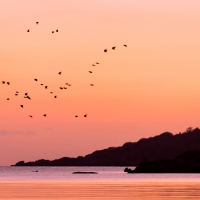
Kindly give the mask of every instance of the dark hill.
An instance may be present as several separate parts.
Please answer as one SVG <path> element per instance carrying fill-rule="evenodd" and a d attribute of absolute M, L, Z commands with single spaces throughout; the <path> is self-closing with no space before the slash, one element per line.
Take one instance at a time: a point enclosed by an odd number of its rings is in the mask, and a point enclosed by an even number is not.
<path fill-rule="evenodd" d="M 191 150 L 200 150 L 200 129 L 198 128 L 193 130 L 189 128 L 186 132 L 174 135 L 172 133 L 166 132 L 154 137 L 152 137 L 145 139 L 141 139 L 137 142 L 130 142 L 126 143 L 121 147 L 111 147 L 107 149 L 101 150 L 96 151 L 91 154 L 86 155 L 85 157 L 81 157 L 73 158 L 65 157 L 51 161 L 42 159 L 34 162 L 28 162 L 20 161 L 13 166 L 136 166 L 145 158 L 151 161 L 161 159 L 168 159 L 173 158 L 181 154 L 186 151 Z"/>
<path fill-rule="evenodd" d="M 123 171 L 130 173 L 200 173 L 200 151 L 198 150 L 194 150 L 196 151 L 187 151 L 173 159 L 162 159 L 154 161 L 149 162 L 147 159 L 145 159 L 133 170 L 127 168 Z"/>

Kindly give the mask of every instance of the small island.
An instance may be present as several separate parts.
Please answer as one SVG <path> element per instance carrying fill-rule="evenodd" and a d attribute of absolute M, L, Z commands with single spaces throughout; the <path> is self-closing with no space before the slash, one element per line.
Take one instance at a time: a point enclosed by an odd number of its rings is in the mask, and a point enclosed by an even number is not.
<path fill-rule="evenodd" d="M 86 172 L 82 171 L 78 171 L 76 172 L 71 173 L 74 174 L 99 174 L 96 172 Z"/>
<path fill-rule="evenodd" d="M 124 172 L 131 173 L 200 173 L 200 151 L 198 150 L 194 150 L 196 151 L 187 151 L 182 154 L 178 156 L 173 159 L 161 159 L 153 161 L 148 161 L 147 159 L 143 159 L 139 165 L 133 170 L 129 168 L 125 168 L 124 171 Z"/>

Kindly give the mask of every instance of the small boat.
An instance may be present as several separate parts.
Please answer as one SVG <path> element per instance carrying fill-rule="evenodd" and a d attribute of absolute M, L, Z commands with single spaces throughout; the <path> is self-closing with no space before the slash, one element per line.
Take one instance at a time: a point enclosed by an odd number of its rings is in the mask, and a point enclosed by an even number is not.
<path fill-rule="evenodd" d="M 74 174 L 99 174 L 96 172 L 86 172 L 82 171 L 78 171 L 76 172 L 71 173 Z"/>

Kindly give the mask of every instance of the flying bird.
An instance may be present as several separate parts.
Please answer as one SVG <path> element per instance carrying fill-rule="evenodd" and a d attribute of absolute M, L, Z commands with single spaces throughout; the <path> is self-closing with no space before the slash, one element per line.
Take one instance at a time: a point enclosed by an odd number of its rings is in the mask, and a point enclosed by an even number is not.
<path fill-rule="evenodd" d="M 122 46 L 127 47 L 127 45 L 125 44 Z"/>
<path fill-rule="evenodd" d="M 57 98 L 56 94 L 54 97 L 55 98 Z"/>
<path fill-rule="evenodd" d="M 58 32 L 58 29 L 56 29 L 56 32 Z"/>
<path fill-rule="evenodd" d="M 53 94 L 53 92 L 49 92 L 52 94 Z"/>
<path fill-rule="evenodd" d="M 45 89 L 48 89 L 48 86 L 45 86 Z"/>
<path fill-rule="evenodd" d="M 95 66 L 93 63 L 92 66 Z"/>
<path fill-rule="evenodd" d="M 46 114 L 45 114 L 42 116 L 46 117 Z"/>
<path fill-rule="evenodd" d="M 18 96 L 18 93 L 16 93 L 15 96 Z"/>
<path fill-rule="evenodd" d="M 30 32 L 30 29 L 28 29 L 27 32 Z"/>
<path fill-rule="evenodd" d="M 35 79 L 33 80 L 38 81 L 38 79 Z"/>
<path fill-rule="evenodd" d="M 67 89 L 65 86 L 63 89 Z"/>
<path fill-rule="evenodd" d="M 31 115 L 28 116 L 31 118 L 33 118 L 33 116 Z"/>
<path fill-rule="evenodd" d="M 17 90 L 16 93 L 19 93 Z"/>
<path fill-rule="evenodd" d="M 87 117 L 87 114 L 85 114 L 84 117 Z"/>
<path fill-rule="evenodd" d="M 104 49 L 104 52 L 107 52 L 107 49 Z"/>
<path fill-rule="evenodd" d="M 99 64 L 97 61 L 96 64 Z"/>
<path fill-rule="evenodd" d="M 36 22 L 37 26 L 39 23 L 40 22 Z"/>
<path fill-rule="evenodd" d="M 89 85 L 94 86 L 94 84 L 91 84 Z"/>
<path fill-rule="evenodd" d="M 60 87 L 61 91 L 63 88 L 64 87 Z"/>
<path fill-rule="evenodd" d="M 76 118 L 79 116 L 75 115 L 75 119 Z"/>
<path fill-rule="evenodd" d="M 92 71 L 89 71 L 89 73 L 92 73 Z"/>
<path fill-rule="evenodd" d="M 10 85 L 10 82 L 7 82 L 7 85 Z"/>
<path fill-rule="evenodd" d="M 114 46 L 113 48 L 112 46 L 112 50 L 115 50 L 116 46 Z"/>
<path fill-rule="evenodd" d="M 71 84 L 68 84 L 68 86 L 71 86 Z"/>
<path fill-rule="evenodd" d="M 25 96 L 29 95 L 27 94 L 29 93 L 25 93 Z"/>
<path fill-rule="evenodd" d="M 19 106 L 23 108 L 23 105 L 21 105 Z"/>
<path fill-rule="evenodd" d="M 5 81 L 2 81 L 2 84 L 5 84 Z"/>
<path fill-rule="evenodd" d="M 10 100 L 10 98 L 7 98 L 7 100 Z"/>
<path fill-rule="evenodd" d="M 40 84 L 42 86 L 45 84 Z"/>
<path fill-rule="evenodd" d="M 60 75 L 61 75 L 62 72 L 57 73 Z"/>
<path fill-rule="evenodd" d="M 52 31 L 52 35 L 54 32 L 55 31 Z"/>

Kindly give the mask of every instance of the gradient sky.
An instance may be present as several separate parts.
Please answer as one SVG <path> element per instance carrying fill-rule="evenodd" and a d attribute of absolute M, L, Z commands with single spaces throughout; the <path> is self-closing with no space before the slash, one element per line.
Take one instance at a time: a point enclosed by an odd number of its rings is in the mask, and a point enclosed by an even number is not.
<path fill-rule="evenodd" d="M 96 150 L 114 146 L 120 146 L 126 142 L 139 140 L 140 138 L 153 136 L 168 131 L 175 133 L 185 130 L 188 126 L 198 127 L 200 123 L 200 25 L 200 1 L 196 0 L 86 0 L 36 0 L 32 1 L 22 0 L 12 0 L 6 1 L 0 0 L 0 22 L 1 26 L 0 41 L 0 81 L 11 81 L 11 86 L 0 84 L 0 165 L 9 165 L 21 160 L 29 161 L 43 158 L 48 159 L 54 159 L 66 156 L 75 157 L 79 155 L 83 156 Z M 63 91 L 59 90 L 67 81 L 72 86 Z M 28 92 L 32 99 L 31 101 L 23 98 L 24 92 Z M 39 83 L 47 84 L 50 88 L 46 90 Z M 54 92 L 59 98 L 54 99 L 50 92 Z M 59 29 L 58 33 L 51 34 L 51 30 Z M 111 50 L 112 45 L 117 47 L 115 51 Z M 97 61 L 101 65 L 91 66 Z M 19 91 L 19 97 L 15 96 L 15 91 Z M 104 48 L 108 49 L 107 53 L 102 52 Z M 58 71 L 62 71 L 62 76 L 58 75 Z M 20 108 L 20 104 L 24 104 L 24 109 Z M 90 83 L 94 83 L 94 87 L 90 87 Z M 38 78 L 38 83 L 32 80 Z M 26 33 L 29 28 L 31 33 Z M 127 44 L 127 49 L 122 45 Z M 45 112 L 47 117 L 42 117 Z M 87 118 L 82 117 L 87 113 Z M 32 120 L 28 115 L 33 115 Z M 74 118 L 77 114 L 80 118 Z M 93 70 L 92 74 L 87 72 Z M 36 21 L 41 22 L 36 25 Z M 10 101 L 5 100 L 9 97 Z"/>

